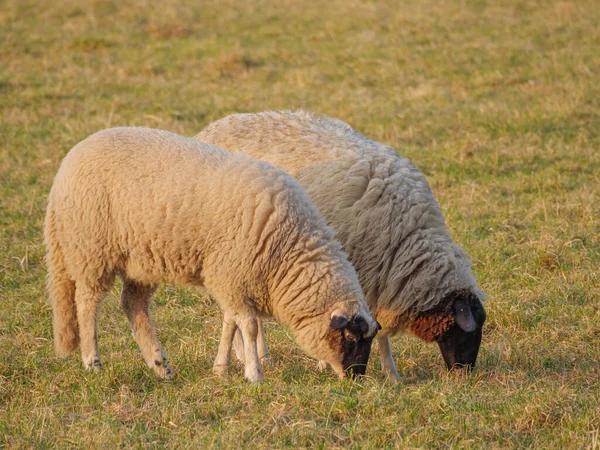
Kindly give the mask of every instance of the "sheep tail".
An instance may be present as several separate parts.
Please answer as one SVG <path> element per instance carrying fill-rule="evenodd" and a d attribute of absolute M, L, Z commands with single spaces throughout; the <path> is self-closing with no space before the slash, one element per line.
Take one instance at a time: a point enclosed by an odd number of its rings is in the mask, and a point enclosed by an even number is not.
<path fill-rule="evenodd" d="M 53 322 L 55 349 L 58 356 L 67 357 L 79 344 L 79 330 L 75 300 L 75 283 L 68 277 L 64 261 L 62 249 L 56 239 L 55 218 L 54 212 L 49 211 L 46 218 L 45 231 L 45 238 L 47 250 L 46 261 L 48 269 L 47 288 L 53 311 Z"/>

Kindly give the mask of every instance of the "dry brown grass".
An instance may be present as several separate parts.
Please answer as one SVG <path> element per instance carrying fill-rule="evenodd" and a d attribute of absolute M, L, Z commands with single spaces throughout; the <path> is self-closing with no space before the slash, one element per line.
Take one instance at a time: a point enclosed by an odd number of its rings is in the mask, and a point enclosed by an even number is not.
<path fill-rule="evenodd" d="M 223 447 L 412 448 L 416 447 L 505 448 L 599 448 L 600 412 L 600 152 L 600 49 L 599 3 L 592 1 L 421 1 L 408 4 L 336 0 L 162 2 L 98 0 L 0 3 L 0 422 L 0 448 L 49 447 Z M 99 129 L 119 125 L 144 125 L 192 136 L 208 123 L 230 113 L 299 107 L 345 120 L 371 138 L 391 144 L 418 165 L 428 177 L 455 238 L 474 257 L 476 274 L 491 298 L 478 370 L 468 376 L 445 373 L 437 349 L 404 336 L 394 340 L 393 349 L 404 383 L 393 387 L 380 379 L 377 360 L 369 368 L 370 377 L 358 383 L 339 382 L 301 354 L 283 327 L 267 325 L 274 366 L 266 369 L 267 382 L 257 387 L 244 384 L 239 366 L 226 381 L 214 377 L 210 370 L 221 320 L 219 310 L 199 292 L 164 287 L 156 297 L 153 315 L 177 376 L 171 383 L 157 380 L 144 368 L 113 290 L 102 311 L 100 339 L 105 366 L 101 374 L 84 373 L 76 357 L 64 361 L 54 358 L 51 339 L 51 311 L 46 301 L 41 230 L 47 193 L 62 156 L 77 142 Z"/>

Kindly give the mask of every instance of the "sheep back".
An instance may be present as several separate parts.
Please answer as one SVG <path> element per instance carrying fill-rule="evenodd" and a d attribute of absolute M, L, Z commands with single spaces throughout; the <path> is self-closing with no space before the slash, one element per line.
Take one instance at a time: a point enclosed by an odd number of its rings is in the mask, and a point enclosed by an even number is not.
<path fill-rule="evenodd" d="M 245 155 L 233 154 L 200 142 L 163 131 L 140 128 L 116 128 L 96 133 L 73 148 L 64 159 L 49 196 L 49 211 L 55 212 L 55 229 L 71 279 L 97 280 L 107 273 L 122 270 L 132 279 L 145 284 L 164 282 L 189 285 L 209 285 L 225 297 L 253 298 L 259 311 L 281 318 L 278 309 L 290 307 L 267 301 L 270 282 L 283 281 L 282 273 L 293 263 L 292 256 L 313 245 L 315 257 L 332 256 L 343 259 L 339 245 L 331 239 L 332 233 L 295 180 L 279 169 Z"/>
<path fill-rule="evenodd" d="M 327 360 L 343 375 L 344 354 L 329 341 L 331 314 L 335 312 L 353 320 L 359 315 L 367 326 L 366 338 L 373 339 L 377 325 L 369 312 L 355 272 L 327 225 L 297 181 L 281 170 L 247 155 L 230 153 L 210 145 L 164 131 L 141 128 L 115 128 L 96 133 L 75 146 L 62 161 L 49 196 L 46 233 L 49 252 L 61 251 L 61 268 L 76 286 L 98 286 L 97 291 L 105 290 L 117 273 L 137 283 L 150 286 L 164 282 L 206 287 L 226 312 L 239 316 L 270 315 L 291 326 L 301 347 L 312 356 Z M 73 347 L 68 341 L 60 347 Z M 48 261 L 57 259 L 50 255 Z"/>
<path fill-rule="evenodd" d="M 446 295 L 458 289 L 475 289 L 476 281 L 471 269 L 471 261 L 460 247 L 452 242 L 440 208 L 424 176 L 413 164 L 390 147 L 367 139 L 344 122 L 303 112 L 282 111 L 253 114 L 235 114 L 210 124 L 196 138 L 231 151 L 240 151 L 269 162 L 296 177 L 335 232 L 356 269 L 370 308 L 383 327 L 384 334 L 392 334 L 405 328 L 419 313 L 436 308 Z"/>

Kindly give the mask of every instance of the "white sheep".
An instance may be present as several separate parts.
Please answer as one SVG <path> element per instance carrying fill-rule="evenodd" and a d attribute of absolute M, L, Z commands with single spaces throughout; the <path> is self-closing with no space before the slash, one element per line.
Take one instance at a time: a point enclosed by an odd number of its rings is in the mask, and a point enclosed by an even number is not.
<path fill-rule="evenodd" d="M 123 278 L 122 303 L 145 361 L 158 375 L 169 378 L 172 374 L 150 320 L 148 303 L 159 282 L 205 287 L 225 311 L 225 324 L 214 369 L 221 373 L 228 364 L 234 332 L 239 327 L 244 339 L 245 377 L 253 383 L 263 379 L 256 346 L 258 314 L 272 316 L 291 327 L 301 348 L 312 356 L 327 361 L 341 378 L 355 364 L 354 373 L 363 373 L 377 325 L 367 307 L 354 270 L 315 207 L 297 182 L 279 169 L 245 155 L 230 153 L 198 141 L 163 131 L 140 128 L 118 128 L 97 132 L 74 147 L 63 160 L 49 195 L 45 224 L 48 272 L 48 288 L 53 307 L 55 344 L 58 355 L 68 355 L 79 343 L 85 368 L 101 367 L 97 339 L 97 308 L 117 274 Z"/>
<path fill-rule="evenodd" d="M 383 370 L 390 377 L 399 379 L 391 353 L 388 336 L 401 332 L 409 332 L 428 342 L 437 341 L 448 367 L 474 365 L 480 344 L 485 312 L 481 301 L 486 295 L 477 289 L 469 258 L 461 248 L 452 242 L 439 207 L 424 176 L 409 160 L 398 155 L 394 149 L 366 138 L 344 122 L 303 112 L 282 111 L 253 114 L 234 114 L 210 124 L 196 138 L 231 151 L 240 151 L 271 163 L 295 177 L 306 190 L 319 210 L 334 229 L 357 272 L 370 309 L 383 328 L 378 337 Z"/>

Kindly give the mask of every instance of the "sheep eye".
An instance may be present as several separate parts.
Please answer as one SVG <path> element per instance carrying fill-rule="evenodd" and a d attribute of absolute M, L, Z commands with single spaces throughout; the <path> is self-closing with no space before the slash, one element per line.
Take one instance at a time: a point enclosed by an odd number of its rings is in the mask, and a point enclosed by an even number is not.
<path fill-rule="evenodd" d="M 344 334 L 345 338 L 352 342 L 357 342 L 359 339 L 360 338 L 348 330 L 344 330 Z"/>

